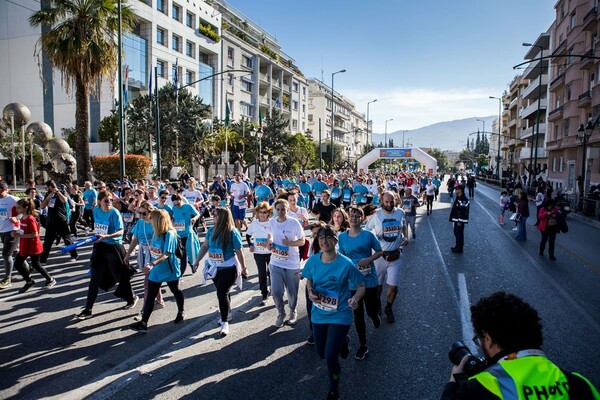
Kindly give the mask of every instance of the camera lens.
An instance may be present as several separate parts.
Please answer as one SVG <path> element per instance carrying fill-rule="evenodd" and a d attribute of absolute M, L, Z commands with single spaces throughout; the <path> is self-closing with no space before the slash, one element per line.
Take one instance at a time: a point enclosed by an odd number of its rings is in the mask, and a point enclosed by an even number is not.
<path fill-rule="evenodd" d="M 464 345 L 461 341 L 458 341 L 453 343 L 450 350 L 448 355 L 451 362 L 455 365 L 459 365 L 464 356 L 472 354 L 468 347 Z"/>

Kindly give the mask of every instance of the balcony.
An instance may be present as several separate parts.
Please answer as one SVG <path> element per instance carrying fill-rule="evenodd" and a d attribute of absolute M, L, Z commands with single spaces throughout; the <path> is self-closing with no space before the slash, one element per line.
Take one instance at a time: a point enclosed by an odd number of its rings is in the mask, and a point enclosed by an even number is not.
<path fill-rule="evenodd" d="M 550 91 L 555 91 L 559 88 L 564 85 L 565 77 L 565 73 L 563 72 L 556 76 L 550 83 Z"/>
<path fill-rule="evenodd" d="M 598 15 L 598 7 L 592 7 L 590 11 L 584 16 L 581 28 L 582 28 L 583 31 L 593 31 L 596 26 L 597 19 Z"/>
<path fill-rule="evenodd" d="M 531 80 L 529 85 L 525 88 L 521 94 L 521 97 L 527 99 L 537 99 L 539 93 L 540 83 L 539 75 L 536 79 Z M 542 95 L 546 92 L 548 81 L 548 75 L 544 74 L 541 79 L 541 87 Z"/>
<path fill-rule="evenodd" d="M 523 130 L 519 133 L 519 139 L 525 140 L 526 139 L 532 137 L 534 133 L 537 133 L 537 129 L 535 124 Z M 546 125 L 545 123 L 541 123 L 540 125 L 539 123 L 539 135 L 544 135 L 546 132 Z"/>
<path fill-rule="evenodd" d="M 552 53 L 553 56 L 566 55 L 567 43 L 567 39 L 564 39 L 557 45 Z"/>
<path fill-rule="evenodd" d="M 593 93 L 589 90 L 579 95 L 578 108 L 585 108 L 590 106 L 591 104 L 591 93 Z"/>
<path fill-rule="evenodd" d="M 508 109 L 512 109 L 512 108 L 516 107 L 519 99 L 520 98 L 516 97 L 509 103 L 508 108 Z"/>
<path fill-rule="evenodd" d="M 561 119 L 563 115 L 563 106 L 559 106 L 561 107 L 558 107 L 548 113 L 548 120 L 549 122 L 553 122 Z"/>
<path fill-rule="evenodd" d="M 592 89 L 592 102 L 591 106 L 594 107 L 600 106 L 600 85 L 596 84 Z"/>
<path fill-rule="evenodd" d="M 583 70 L 583 69 L 587 69 L 592 66 L 594 65 L 597 60 L 591 57 L 594 57 L 594 50 L 590 50 L 584 54 L 580 59 L 579 68 Z"/>
<path fill-rule="evenodd" d="M 534 148 L 534 153 L 532 157 L 530 146 L 526 148 L 522 148 L 519 154 L 521 160 L 528 160 L 533 157 L 534 159 L 535 157 L 535 150 Z M 548 157 L 547 156 L 546 149 L 543 147 L 538 147 L 537 150 L 537 160 Z"/>
<path fill-rule="evenodd" d="M 517 121 L 517 119 L 515 118 L 510 120 L 509 120 L 508 124 L 508 128 L 516 127 Z"/>
<path fill-rule="evenodd" d="M 527 118 L 531 116 L 537 112 L 538 106 L 538 101 L 532 101 L 530 105 L 526 107 L 519 111 L 519 117 L 523 119 Z M 547 105 L 547 99 L 541 99 L 539 103 L 540 103 L 540 112 L 544 112 L 545 109 L 546 111 Z"/>

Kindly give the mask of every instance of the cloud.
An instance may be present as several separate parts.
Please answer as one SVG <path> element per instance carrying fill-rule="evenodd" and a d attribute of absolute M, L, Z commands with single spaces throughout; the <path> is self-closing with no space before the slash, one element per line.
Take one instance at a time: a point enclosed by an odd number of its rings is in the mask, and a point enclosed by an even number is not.
<path fill-rule="evenodd" d="M 428 88 L 392 88 L 385 92 L 370 92 L 340 89 L 341 93 L 355 103 L 358 110 L 366 113 L 366 103 L 376 98 L 378 102 L 370 104 L 369 117 L 373 122 L 373 132 L 384 133 L 384 121 L 393 118 L 393 121 L 388 122 L 388 132 L 404 129 L 414 129 L 440 122 L 479 116 L 495 115 L 498 111 L 498 102 L 488 98 L 498 90 L 486 88 L 476 89 L 459 89 L 439 90 Z"/>

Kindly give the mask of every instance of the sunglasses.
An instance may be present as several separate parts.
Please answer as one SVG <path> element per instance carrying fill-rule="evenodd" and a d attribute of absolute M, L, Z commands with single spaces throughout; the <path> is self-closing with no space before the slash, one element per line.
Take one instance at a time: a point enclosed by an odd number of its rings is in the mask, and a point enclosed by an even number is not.
<path fill-rule="evenodd" d="M 160 199 L 166 201 L 167 199 L 167 197 L 160 197 Z"/>
<path fill-rule="evenodd" d="M 114 201 L 111 199 L 106 199 L 105 198 L 104 203 L 111 203 Z"/>
<path fill-rule="evenodd" d="M 139 212 L 139 215 L 142 216 L 146 216 L 149 214 L 146 212 Z"/>

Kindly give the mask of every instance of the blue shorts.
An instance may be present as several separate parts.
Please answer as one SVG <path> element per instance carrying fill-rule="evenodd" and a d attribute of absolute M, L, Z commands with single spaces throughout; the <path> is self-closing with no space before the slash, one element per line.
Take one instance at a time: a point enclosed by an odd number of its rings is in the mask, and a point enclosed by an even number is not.
<path fill-rule="evenodd" d="M 236 220 L 244 220 L 246 217 L 246 208 L 238 208 L 240 207 L 235 205 L 232 207 L 232 211 L 233 219 Z"/>

